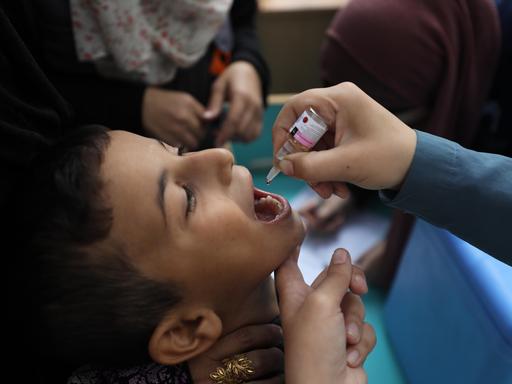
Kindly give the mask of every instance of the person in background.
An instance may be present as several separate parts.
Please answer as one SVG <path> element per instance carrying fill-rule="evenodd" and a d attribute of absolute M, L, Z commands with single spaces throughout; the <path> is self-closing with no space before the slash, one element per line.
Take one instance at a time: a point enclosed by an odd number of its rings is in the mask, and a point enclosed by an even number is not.
<path fill-rule="evenodd" d="M 197 2 L 185 0 L 171 2 L 106 0 L 93 2 L 59 0 L 45 1 L 19 1 L 9 5 L 12 16 L 28 36 L 29 47 L 56 88 L 74 108 L 77 124 L 95 123 L 159 138 L 173 145 L 184 145 L 190 149 L 221 146 L 229 140 L 249 141 L 257 138 L 261 130 L 263 109 L 269 81 L 269 71 L 261 54 L 255 28 L 255 17 L 257 6 L 255 1 L 230 0 Z M 226 102 L 230 106 L 224 110 Z"/>
<path fill-rule="evenodd" d="M 326 32 L 326 36 L 321 52 L 321 73 L 324 84 L 330 86 L 346 81 L 354 82 L 365 92 L 413 128 L 418 129 L 453 140 L 469 148 L 478 148 L 478 134 L 482 127 L 482 117 L 500 55 L 500 24 L 496 5 L 493 0 L 465 0 L 448 2 L 441 0 L 424 0 L 411 2 L 398 0 L 351 0 L 337 12 Z M 366 254 L 360 262 L 367 270 L 369 282 L 386 287 L 390 283 L 414 220 L 412 216 L 396 211 L 386 240 L 380 243 Z M 353 196 L 344 201 L 334 197 L 325 203 L 313 203 L 303 209 L 312 228 L 335 230 L 354 207 L 363 205 L 371 195 L 353 187 Z"/>

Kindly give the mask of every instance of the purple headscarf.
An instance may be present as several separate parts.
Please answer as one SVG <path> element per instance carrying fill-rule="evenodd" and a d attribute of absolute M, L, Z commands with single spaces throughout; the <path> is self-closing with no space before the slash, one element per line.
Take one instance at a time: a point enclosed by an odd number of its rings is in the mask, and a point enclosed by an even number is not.
<path fill-rule="evenodd" d="M 418 107 L 428 107 L 428 117 L 424 129 L 431 133 L 449 138 L 465 145 L 470 145 L 475 135 L 481 109 L 491 85 L 500 50 L 500 30 L 497 10 L 494 0 L 352 0 L 336 14 L 327 32 L 327 39 L 322 51 L 322 73 L 325 82 L 330 85 L 345 81 L 351 81 L 357 84 L 384 106 L 394 111 L 398 111 Z"/>

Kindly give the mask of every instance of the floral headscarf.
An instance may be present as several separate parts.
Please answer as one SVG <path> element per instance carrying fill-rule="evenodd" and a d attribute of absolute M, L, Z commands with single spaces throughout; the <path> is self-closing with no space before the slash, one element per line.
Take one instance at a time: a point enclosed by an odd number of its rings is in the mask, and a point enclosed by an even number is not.
<path fill-rule="evenodd" d="M 71 0 L 71 8 L 74 36 L 79 61 L 93 61 L 105 75 L 141 80 L 148 84 L 161 84 L 169 81 L 174 77 L 177 67 L 186 67 L 194 64 L 205 52 L 208 46 L 227 19 L 232 0 Z"/>

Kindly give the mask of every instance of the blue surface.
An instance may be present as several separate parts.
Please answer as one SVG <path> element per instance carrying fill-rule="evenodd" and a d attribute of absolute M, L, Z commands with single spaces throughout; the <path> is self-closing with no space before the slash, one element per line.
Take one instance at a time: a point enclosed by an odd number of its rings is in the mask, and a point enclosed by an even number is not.
<path fill-rule="evenodd" d="M 490 321 L 494 323 L 497 332 L 500 333 L 506 343 L 512 347 L 512 267 L 508 266 L 501 262 L 494 259 L 484 252 L 463 241 L 452 235 L 447 231 L 439 231 L 439 236 L 444 238 L 451 253 L 460 257 L 453 257 L 453 259 L 466 279 L 470 283 L 468 287 L 480 303 L 483 311 L 487 313 Z M 512 373 L 512 365 L 510 369 Z"/>
<path fill-rule="evenodd" d="M 388 333 L 399 362 L 409 383 L 475 383 L 512 384 L 512 268 L 496 260 L 445 231 L 418 220 L 407 246 L 385 308 L 385 317 Z"/>
<path fill-rule="evenodd" d="M 233 144 L 233 150 L 237 163 L 248 167 L 253 175 L 255 185 L 259 188 L 283 195 L 286 199 L 291 199 L 305 186 L 304 182 L 281 175 L 276 177 L 270 186 L 265 185 L 265 177 L 271 165 L 272 155 L 271 126 L 281 107 L 277 106 L 270 106 L 265 113 L 264 129 L 260 138 L 251 144 Z M 369 383 L 388 384 L 400 384 L 405 383 L 404 377 L 400 369 L 391 347 L 386 333 L 383 312 L 386 297 L 384 293 L 370 286 L 370 291 L 363 299 L 366 310 L 366 320 L 374 327 L 377 337 L 377 344 L 365 363 L 365 369 L 368 375 Z"/>

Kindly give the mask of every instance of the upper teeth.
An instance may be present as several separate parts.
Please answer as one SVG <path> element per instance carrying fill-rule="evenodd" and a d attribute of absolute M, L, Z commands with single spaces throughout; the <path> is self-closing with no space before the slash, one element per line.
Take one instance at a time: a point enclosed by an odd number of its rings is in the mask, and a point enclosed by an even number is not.
<path fill-rule="evenodd" d="M 282 209 L 282 205 L 278 200 L 274 198 L 269 195 L 259 199 L 256 201 L 256 205 L 265 202 L 271 203 L 277 206 L 277 207 L 280 211 Z"/>

